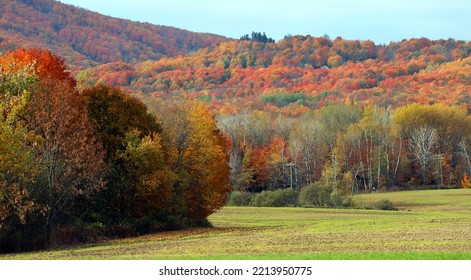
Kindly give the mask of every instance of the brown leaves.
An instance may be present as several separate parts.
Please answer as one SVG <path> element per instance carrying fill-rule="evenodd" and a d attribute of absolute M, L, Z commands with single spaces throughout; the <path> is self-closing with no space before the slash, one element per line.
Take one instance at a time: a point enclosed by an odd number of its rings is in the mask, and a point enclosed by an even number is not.
<path fill-rule="evenodd" d="M 67 81 L 44 79 L 33 86 L 31 100 L 25 112 L 25 119 L 29 128 L 42 138 L 42 142 L 36 150 L 36 155 L 44 163 L 47 176 L 47 187 L 60 193 L 68 192 L 72 195 L 89 195 L 100 188 L 101 179 L 104 173 L 104 152 L 100 144 L 94 136 L 93 127 L 88 119 L 86 110 L 82 98 Z"/>

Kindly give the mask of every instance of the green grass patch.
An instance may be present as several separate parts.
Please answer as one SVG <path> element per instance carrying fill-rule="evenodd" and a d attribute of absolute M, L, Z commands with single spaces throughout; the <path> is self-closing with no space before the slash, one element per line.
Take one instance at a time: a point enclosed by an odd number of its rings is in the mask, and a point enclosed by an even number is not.
<path fill-rule="evenodd" d="M 444 190 L 431 190 L 409 191 L 378 193 L 354 195 L 354 202 L 361 205 L 372 206 L 379 201 L 383 199 L 388 199 L 397 207 L 401 210 L 405 210 L 431 212 L 443 212 L 466 213 L 471 213 L 471 189 L 446 189 Z"/>

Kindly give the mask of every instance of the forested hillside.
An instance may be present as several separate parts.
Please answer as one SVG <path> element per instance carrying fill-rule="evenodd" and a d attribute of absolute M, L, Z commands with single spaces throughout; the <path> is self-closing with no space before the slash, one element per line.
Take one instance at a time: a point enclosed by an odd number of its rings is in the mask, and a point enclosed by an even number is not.
<path fill-rule="evenodd" d="M 0 53 L 20 47 L 25 48 L 46 48 L 63 58 L 71 69 L 77 69 L 98 65 L 104 63 L 119 61 L 134 63 L 151 59 L 155 60 L 165 57 L 188 53 L 204 47 L 212 46 L 227 40 L 221 36 L 195 33 L 171 27 L 155 25 L 114 18 L 51 0 L 0 0 Z"/>
<path fill-rule="evenodd" d="M 376 45 L 370 41 L 351 41 L 338 38 L 334 40 L 324 37 L 298 36 L 290 36 L 276 43 L 265 43 L 242 41 L 227 42 L 215 47 L 203 49 L 189 55 L 144 62 L 134 66 L 122 63 L 112 63 L 88 70 L 80 76 L 88 83 L 103 82 L 147 95 L 166 97 L 173 96 L 196 97 L 212 103 L 217 110 L 238 110 L 251 106 L 266 110 L 275 110 L 290 114 L 305 112 L 311 108 L 320 108 L 325 105 L 347 103 L 364 105 L 375 104 L 382 106 L 398 106 L 415 102 L 424 104 L 440 102 L 451 104 L 468 104 L 471 79 L 471 43 L 452 39 L 433 41 L 425 38 L 405 40 L 401 42 L 393 42 L 387 45 Z"/>

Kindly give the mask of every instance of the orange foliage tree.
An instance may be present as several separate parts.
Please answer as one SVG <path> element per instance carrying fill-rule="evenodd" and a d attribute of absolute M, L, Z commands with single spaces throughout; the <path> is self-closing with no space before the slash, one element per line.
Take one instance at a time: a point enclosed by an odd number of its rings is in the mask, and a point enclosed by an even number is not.
<path fill-rule="evenodd" d="M 172 171 L 178 176 L 174 185 L 176 214 L 182 219 L 191 222 L 197 222 L 203 220 L 212 213 L 224 205 L 228 194 L 231 190 L 229 179 L 228 157 L 226 153 L 228 142 L 218 129 L 213 116 L 208 107 L 200 102 L 193 101 L 184 103 L 163 105 L 157 103 L 152 106 L 163 126 L 170 144 L 169 157 Z"/>
<path fill-rule="evenodd" d="M 16 72 L 25 69 L 31 69 L 32 74 L 36 75 L 41 79 L 50 79 L 67 80 L 71 85 L 75 85 L 74 81 L 67 70 L 64 61 L 47 50 L 37 49 L 24 49 L 20 48 L 6 53 L 0 60 L 0 64 L 6 72 Z"/>
<path fill-rule="evenodd" d="M 463 178 L 461 182 L 461 187 L 465 189 L 470 189 L 471 187 L 471 182 L 468 177 L 467 173 L 465 172 L 463 176 Z"/>

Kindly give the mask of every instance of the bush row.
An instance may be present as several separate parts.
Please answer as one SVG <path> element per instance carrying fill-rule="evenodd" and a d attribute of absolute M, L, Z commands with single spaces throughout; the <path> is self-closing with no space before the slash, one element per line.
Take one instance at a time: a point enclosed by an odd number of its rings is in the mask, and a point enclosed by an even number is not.
<path fill-rule="evenodd" d="M 344 196 L 340 196 L 318 183 L 315 183 L 303 188 L 300 192 L 290 189 L 280 189 L 273 191 L 263 191 L 259 193 L 255 193 L 235 191 L 230 194 L 227 204 L 229 206 L 240 206 L 263 207 L 318 207 L 341 208 L 358 208 L 366 207 L 363 205 L 355 205 L 350 195 Z M 396 209 L 392 202 L 386 199 L 384 199 L 367 207 L 367 208 L 381 210 L 396 210 Z"/>
<path fill-rule="evenodd" d="M 298 197 L 298 193 L 291 189 L 279 189 L 274 191 L 263 191 L 259 193 L 255 193 L 235 191 L 230 194 L 227 205 L 232 206 L 242 206 L 265 207 L 292 207 L 299 206 Z"/>

